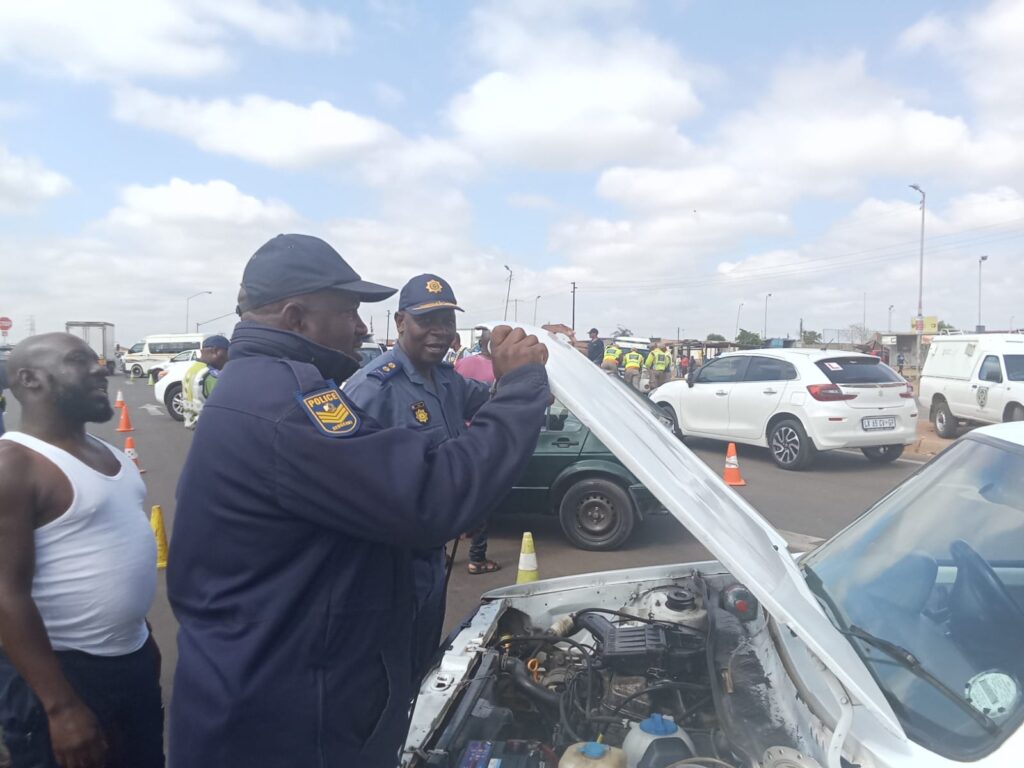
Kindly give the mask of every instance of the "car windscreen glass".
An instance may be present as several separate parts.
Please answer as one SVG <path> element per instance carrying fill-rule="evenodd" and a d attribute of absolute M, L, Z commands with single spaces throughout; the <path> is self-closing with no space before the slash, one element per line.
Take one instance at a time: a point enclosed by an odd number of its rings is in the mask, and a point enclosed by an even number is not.
<path fill-rule="evenodd" d="M 1024 720 L 1024 659 L 1018 650 L 1024 643 L 1024 449 L 999 441 L 975 439 L 960 441 L 895 490 L 842 533 L 803 561 L 811 588 L 831 607 L 835 619 L 845 630 L 856 627 L 909 651 L 919 665 L 998 724 L 996 733 L 971 718 L 932 685 L 867 642 L 850 640 L 872 671 L 911 738 L 930 749 L 957 760 L 973 759 L 992 750 Z"/>
<path fill-rule="evenodd" d="M 361 359 L 360 363 L 360 367 L 363 367 L 377 357 L 383 354 L 379 348 L 375 347 L 371 348 L 368 347 L 359 349 Z"/>
<path fill-rule="evenodd" d="M 145 342 L 141 342 L 133 345 L 129 350 L 129 354 L 137 354 L 142 352 L 145 346 Z"/>
<path fill-rule="evenodd" d="M 850 384 L 877 384 L 903 382 L 903 378 L 877 358 L 871 357 L 838 357 L 816 361 L 817 367 L 823 372 L 832 383 L 839 385 Z"/>
<path fill-rule="evenodd" d="M 1018 355 L 1004 355 L 1003 360 L 1006 371 L 1007 378 L 1012 381 L 1024 381 L 1024 355 Z"/>

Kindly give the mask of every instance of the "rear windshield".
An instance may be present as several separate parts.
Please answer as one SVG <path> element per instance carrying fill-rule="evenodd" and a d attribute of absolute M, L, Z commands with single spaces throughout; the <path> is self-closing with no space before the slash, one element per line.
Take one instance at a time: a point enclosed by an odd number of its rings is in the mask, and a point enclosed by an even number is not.
<path fill-rule="evenodd" d="M 871 357 L 848 357 L 822 360 L 816 363 L 818 367 L 828 378 L 832 383 L 840 385 L 847 384 L 874 384 L 899 382 L 903 380 L 898 374 L 878 359 Z"/>
<path fill-rule="evenodd" d="M 1008 378 L 1013 381 L 1024 381 L 1024 355 L 1004 355 L 1004 362 Z"/>

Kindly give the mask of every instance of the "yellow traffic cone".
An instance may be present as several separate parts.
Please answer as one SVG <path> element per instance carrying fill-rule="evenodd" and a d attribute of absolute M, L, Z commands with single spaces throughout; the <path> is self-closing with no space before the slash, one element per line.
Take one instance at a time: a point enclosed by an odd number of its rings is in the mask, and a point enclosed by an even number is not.
<path fill-rule="evenodd" d="M 155 537 L 157 548 L 157 558 L 156 565 L 157 569 L 165 569 L 167 566 L 168 552 L 168 545 L 167 536 L 162 513 L 161 505 L 153 505 L 150 517 L 150 525 Z"/>
<path fill-rule="evenodd" d="M 521 550 L 516 581 L 516 584 L 520 584 L 537 581 L 539 578 L 538 563 L 534 545 L 533 537 L 531 532 L 524 532 L 522 540 Z"/>

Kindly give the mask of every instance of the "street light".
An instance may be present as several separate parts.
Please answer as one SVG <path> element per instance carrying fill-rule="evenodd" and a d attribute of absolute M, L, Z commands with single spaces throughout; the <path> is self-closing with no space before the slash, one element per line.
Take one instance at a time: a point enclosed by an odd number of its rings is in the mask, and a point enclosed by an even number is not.
<path fill-rule="evenodd" d="M 982 331 L 982 263 L 988 260 L 988 255 L 981 255 L 978 260 L 978 312 L 977 331 Z"/>
<path fill-rule="evenodd" d="M 541 296 L 539 295 L 535 297 L 535 303 L 533 317 L 533 325 L 536 326 L 537 322 L 537 317 L 538 303 Z"/>
<path fill-rule="evenodd" d="M 504 267 L 508 272 L 508 283 L 505 306 L 504 315 L 503 319 L 507 321 L 508 308 L 510 296 L 511 284 L 513 275 L 512 271 L 508 265 L 504 265 Z"/>
<path fill-rule="evenodd" d="M 734 340 L 738 339 L 739 326 L 740 320 L 740 313 L 744 305 L 745 304 L 741 302 L 738 307 L 737 313 L 736 328 L 734 336 Z"/>
<path fill-rule="evenodd" d="M 196 323 L 196 332 L 198 333 L 201 326 L 217 321 L 230 316 L 235 316 L 238 314 L 233 311 L 208 320 L 199 322 Z"/>
<path fill-rule="evenodd" d="M 911 184 L 910 187 L 921 194 L 921 217 L 920 240 L 919 271 L 919 286 L 917 315 L 915 324 L 916 336 L 916 360 L 918 371 L 921 367 L 922 339 L 923 327 L 923 270 L 924 248 L 924 237 L 926 202 L 926 192 L 916 184 Z"/>
<path fill-rule="evenodd" d="M 765 342 L 767 341 L 767 326 L 768 304 L 768 299 L 774 294 L 770 293 L 767 293 L 765 299 L 765 304 L 764 323 L 762 340 Z"/>
<path fill-rule="evenodd" d="M 192 299 L 202 295 L 207 295 L 212 294 L 212 291 L 207 290 L 205 291 L 201 291 L 186 298 L 186 314 L 185 333 L 188 333 L 190 314 L 190 302 Z"/>

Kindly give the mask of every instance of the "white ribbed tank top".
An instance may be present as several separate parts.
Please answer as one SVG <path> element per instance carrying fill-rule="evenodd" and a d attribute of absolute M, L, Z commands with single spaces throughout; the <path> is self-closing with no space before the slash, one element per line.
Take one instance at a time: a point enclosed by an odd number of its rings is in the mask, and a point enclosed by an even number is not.
<path fill-rule="evenodd" d="M 149 635 L 144 621 L 156 592 L 156 543 L 144 511 L 145 487 L 137 468 L 123 453 L 95 437 L 89 436 L 110 450 L 122 466 L 116 475 L 107 477 L 60 448 L 21 432 L 6 432 L 0 439 L 14 441 L 47 458 L 65 474 L 74 493 L 71 505 L 61 516 L 34 531 L 35 567 L 31 592 L 54 650 L 76 650 L 99 656 L 120 656 L 139 650 Z"/>

